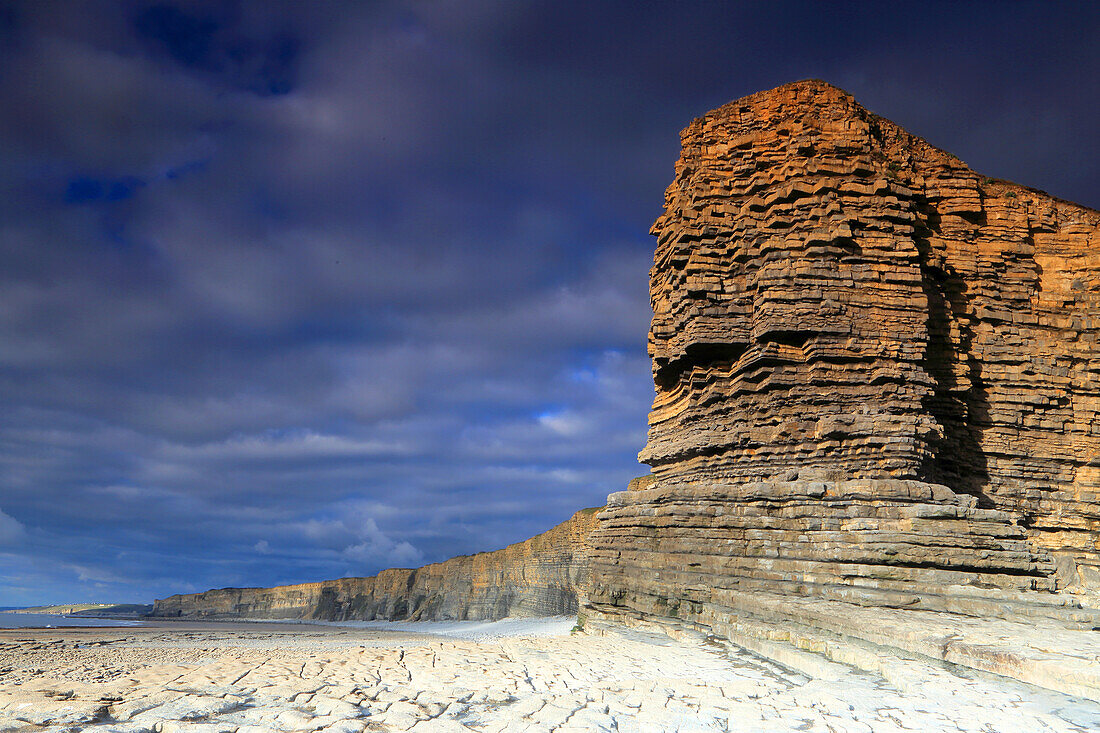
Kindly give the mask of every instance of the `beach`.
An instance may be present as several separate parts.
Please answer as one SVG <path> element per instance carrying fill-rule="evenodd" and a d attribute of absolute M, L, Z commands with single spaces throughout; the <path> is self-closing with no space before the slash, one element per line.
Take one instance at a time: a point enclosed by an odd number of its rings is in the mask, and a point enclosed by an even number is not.
<path fill-rule="evenodd" d="M 998 678 L 907 660 L 894 660 L 880 677 L 835 665 L 814 678 L 783 667 L 734 646 L 703 637 L 679 639 L 637 630 L 571 634 L 575 618 L 554 618 L 483 623 L 389 624 L 373 622 L 347 626 L 334 624 L 155 622 L 136 627 L 0 630 L 0 731 L 255 733 L 262 731 L 493 731 L 863 731 L 1071 731 L 1100 730 L 1100 705 Z"/>

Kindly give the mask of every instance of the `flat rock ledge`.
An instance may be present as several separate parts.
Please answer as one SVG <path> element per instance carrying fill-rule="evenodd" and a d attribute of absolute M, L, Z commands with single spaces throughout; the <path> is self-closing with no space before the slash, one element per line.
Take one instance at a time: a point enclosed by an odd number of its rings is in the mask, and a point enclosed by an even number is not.
<path fill-rule="evenodd" d="M 1100 702 L 1100 616 L 1090 596 L 1051 591 L 1048 579 L 1036 567 L 1021 530 L 995 510 L 979 509 L 972 497 L 960 496 L 945 487 L 917 481 L 863 480 L 827 482 L 812 481 L 666 484 L 645 482 L 612 496 L 589 540 L 593 577 L 581 612 L 591 621 L 720 637 L 812 676 L 839 674 L 840 665 L 884 674 L 899 659 L 945 664 L 1003 677 Z"/>
<path fill-rule="evenodd" d="M 1086 733 L 1100 729 L 1100 704 L 989 675 L 897 657 L 881 657 L 878 672 L 863 672 L 806 650 L 781 665 L 747 648 L 679 628 L 676 639 L 644 629 L 607 628 L 589 619 L 582 634 L 473 640 L 345 627 L 306 625 L 177 623 L 145 628 L 0 631 L 0 731 L 119 733 L 226 733 L 411 731 L 415 733 L 683 733 L 704 731 L 858 733 Z"/>
<path fill-rule="evenodd" d="M 610 629 L 617 624 L 648 630 L 659 630 L 677 637 L 712 636 L 722 638 L 784 666 L 816 678 L 839 679 L 856 669 L 880 674 L 889 679 L 898 663 L 913 662 L 965 669 L 1011 679 L 1100 703 L 1100 632 L 1068 629 L 1058 624 L 1041 621 L 1029 623 L 983 619 L 954 614 L 878 608 L 856 608 L 849 604 L 810 598 L 793 599 L 765 594 L 742 595 L 738 609 L 707 607 L 707 623 L 642 616 L 627 617 L 615 609 L 588 608 L 593 627 Z"/>

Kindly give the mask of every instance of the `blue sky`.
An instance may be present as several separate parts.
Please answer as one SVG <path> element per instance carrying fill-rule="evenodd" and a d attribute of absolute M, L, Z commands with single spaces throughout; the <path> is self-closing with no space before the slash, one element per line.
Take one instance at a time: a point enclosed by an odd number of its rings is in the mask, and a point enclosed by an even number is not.
<path fill-rule="evenodd" d="M 645 350 L 651 237 L 678 151 L 678 132 L 694 117 L 733 98 L 802 78 L 821 77 L 852 92 L 864 105 L 957 154 L 982 173 L 1025 183 L 1094 207 L 1099 205 L 1100 16 L 1094 3 L 828 3 L 316 2 L 119 2 L 3 2 L 0 11 L 0 606 L 87 600 L 139 601 L 213 587 L 288 583 L 375 572 L 503 546 L 551 527 L 637 476 L 652 386 Z"/>

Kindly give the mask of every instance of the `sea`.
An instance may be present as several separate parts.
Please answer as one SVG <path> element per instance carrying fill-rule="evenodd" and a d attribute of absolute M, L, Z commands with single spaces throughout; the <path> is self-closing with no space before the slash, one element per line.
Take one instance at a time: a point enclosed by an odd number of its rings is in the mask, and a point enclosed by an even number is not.
<path fill-rule="evenodd" d="M 83 617 L 71 617 L 53 614 L 23 613 L 12 613 L 0 611 L 0 629 L 23 628 L 89 627 L 104 627 L 137 626 L 143 625 L 143 621 L 128 619 L 107 619 Z"/>

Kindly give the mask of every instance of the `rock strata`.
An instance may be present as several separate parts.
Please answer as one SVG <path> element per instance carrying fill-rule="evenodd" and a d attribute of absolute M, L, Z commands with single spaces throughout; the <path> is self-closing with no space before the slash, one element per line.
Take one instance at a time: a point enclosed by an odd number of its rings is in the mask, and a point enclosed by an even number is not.
<path fill-rule="evenodd" d="M 694 121 L 682 133 L 683 148 L 663 214 L 652 227 L 658 245 L 650 280 L 653 317 L 649 343 L 656 392 L 643 459 L 654 471 L 612 496 L 603 512 L 582 512 L 550 532 L 500 551 L 375 576 L 269 589 L 227 589 L 157 601 L 155 615 L 343 619 L 481 619 L 580 612 L 580 624 L 593 631 L 626 625 L 719 636 L 814 676 L 843 664 L 882 672 L 889 658 L 933 658 L 1100 701 L 1100 212 L 973 172 L 963 162 L 860 106 L 850 95 L 822 81 L 803 81 L 737 100 Z"/>
<path fill-rule="evenodd" d="M 567 521 L 542 534 L 498 551 L 458 557 L 415 569 L 387 569 L 374 576 L 265 588 L 229 588 L 157 599 L 152 616 L 163 617 L 240 618 L 343 620 L 494 620 L 512 616 L 544 616 L 576 614 L 578 607 L 578 588 L 586 582 L 588 570 L 585 538 L 594 526 L 596 509 L 578 511 Z"/>
<path fill-rule="evenodd" d="M 850 95 L 821 81 L 803 81 L 734 101 L 692 122 L 681 134 L 683 147 L 663 213 L 652 228 L 658 243 L 651 275 L 652 324 L 649 342 L 656 392 L 643 460 L 654 468 L 650 484 L 612 495 L 591 538 L 592 572 L 587 612 L 613 621 L 664 619 L 717 629 L 766 619 L 881 643 L 891 632 L 845 624 L 843 608 L 878 607 L 1089 629 L 1100 625 L 1100 347 L 1100 213 L 1019 185 L 981 176 L 954 157 L 860 106 Z M 906 649 L 899 621 L 894 646 Z"/>

